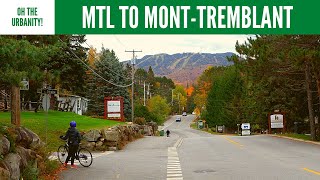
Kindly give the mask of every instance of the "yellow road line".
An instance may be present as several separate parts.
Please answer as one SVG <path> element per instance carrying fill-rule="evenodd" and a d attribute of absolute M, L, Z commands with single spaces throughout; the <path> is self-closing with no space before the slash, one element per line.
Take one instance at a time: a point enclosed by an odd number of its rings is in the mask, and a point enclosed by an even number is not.
<path fill-rule="evenodd" d="M 320 172 L 315 171 L 307 168 L 303 168 L 303 170 L 304 170 L 317 175 L 320 175 Z"/>
<path fill-rule="evenodd" d="M 224 136 L 222 137 L 224 138 L 230 142 L 241 147 L 245 146 L 241 144 L 228 138 Z"/>

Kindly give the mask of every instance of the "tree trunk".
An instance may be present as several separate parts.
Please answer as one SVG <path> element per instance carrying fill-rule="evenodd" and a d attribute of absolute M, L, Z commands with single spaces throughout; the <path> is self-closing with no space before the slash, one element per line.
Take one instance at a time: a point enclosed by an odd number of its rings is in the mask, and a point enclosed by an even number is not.
<path fill-rule="evenodd" d="M 315 134 L 315 122 L 313 108 L 312 99 L 311 82 L 310 66 L 310 62 L 309 61 L 305 61 L 305 73 L 306 83 L 307 99 L 308 103 L 309 119 L 310 123 L 311 139 L 314 140 L 316 139 Z"/>
<path fill-rule="evenodd" d="M 20 126 L 20 88 L 17 86 L 13 85 L 12 87 L 11 98 L 11 124 L 13 124 L 17 126 Z"/>

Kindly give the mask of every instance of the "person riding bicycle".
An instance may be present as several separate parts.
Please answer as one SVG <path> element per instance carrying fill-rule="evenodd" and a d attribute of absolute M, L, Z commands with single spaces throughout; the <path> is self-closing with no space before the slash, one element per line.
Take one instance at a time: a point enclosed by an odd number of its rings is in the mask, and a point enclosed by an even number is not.
<path fill-rule="evenodd" d="M 69 149 L 68 154 L 68 155 L 64 164 L 65 168 L 66 167 L 68 162 L 70 159 L 71 157 L 71 168 L 77 168 L 76 164 L 75 166 L 74 163 L 75 155 L 78 149 L 80 141 L 81 141 L 81 136 L 79 132 L 76 128 L 76 122 L 71 120 L 69 129 L 67 131 L 65 136 L 60 136 L 60 138 L 64 140 L 68 140 Z"/>

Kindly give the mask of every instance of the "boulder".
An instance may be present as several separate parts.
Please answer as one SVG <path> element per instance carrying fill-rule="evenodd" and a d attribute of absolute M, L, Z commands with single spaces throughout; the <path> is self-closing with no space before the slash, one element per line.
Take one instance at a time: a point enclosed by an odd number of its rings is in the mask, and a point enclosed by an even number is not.
<path fill-rule="evenodd" d="M 116 146 L 118 145 L 118 142 L 112 141 L 106 141 L 104 144 L 109 147 Z"/>
<path fill-rule="evenodd" d="M 36 152 L 30 149 L 25 149 L 24 147 L 18 146 L 17 145 L 16 150 L 17 154 L 20 156 L 21 160 L 21 164 L 23 168 L 27 167 L 29 161 L 36 158 Z"/>
<path fill-rule="evenodd" d="M 13 153 L 9 153 L 4 159 L 3 162 L 5 166 L 6 166 L 10 173 L 10 179 L 13 180 L 19 180 L 20 176 L 20 172 L 21 158 L 18 154 Z"/>
<path fill-rule="evenodd" d="M 153 134 L 156 134 L 154 133 L 158 131 L 158 124 L 157 123 L 152 121 L 152 122 L 145 123 L 147 124 L 145 125 L 151 126 L 153 130 Z"/>
<path fill-rule="evenodd" d="M 109 147 L 108 150 L 111 151 L 117 151 L 117 147 Z"/>
<path fill-rule="evenodd" d="M 103 138 L 107 141 L 114 141 L 116 142 L 120 140 L 120 133 L 116 130 L 102 130 L 102 134 Z"/>
<path fill-rule="evenodd" d="M 37 149 L 38 148 L 44 145 L 41 141 L 38 135 L 33 132 L 30 130 L 26 128 L 22 127 L 17 127 L 16 130 L 16 134 L 17 134 L 16 138 L 16 142 L 17 142 L 23 146 L 27 148 Z"/>
<path fill-rule="evenodd" d="M 85 147 L 89 149 L 93 149 L 95 146 L 95 142 L 90 142 L 86 144 Z"/>
<path fill-rule="evenodd" d="M 5 169 L 0 167 L 0 179 L 3 180 L 9 180 L 10 178 L 10 172 L 9 171 Z"/>
<path fill-rule="evenodd" d="M 97 141 L 101 136 L 100 131 L 98 130 L 90 130 L 90 131 L 84 134 L 83 137 L 86 141 L 92 141 L 90 142 L 94 141 Z"/>
<path fill-rule="evenodd" d="M 103 142 L 99 141 L 94 145 L 97 147 L 101 147 L 103 144 Z"/>
<path fill-rule="evenodd" d="M 129 142 L 133 141 L 134 137 L 133 139 L 133 135 L 130 134 L 128 137 L 128 141 L 131 141 Z"/>
<path fill-rule="evenodd" d="M 152 127 L 150 126 L 144 126 L 143 132 L 144 130 L 144 135 L 148 136 L 152 136 Z"/>
<path fill-rule="evenodd" d="M 128 136 L 130 132 L 128 126 L 123 126 L 126 128 L 123 129 L 123 133 L 121 133 L 125 135 Z"/>
<path fill-rule="evenodd" d="M 5 154 L 9 153 L 10 147 L 10 142 L 5 136 L 1 136 L 0 139 L 0 154 L 3 155 L 7 155 Z"/>

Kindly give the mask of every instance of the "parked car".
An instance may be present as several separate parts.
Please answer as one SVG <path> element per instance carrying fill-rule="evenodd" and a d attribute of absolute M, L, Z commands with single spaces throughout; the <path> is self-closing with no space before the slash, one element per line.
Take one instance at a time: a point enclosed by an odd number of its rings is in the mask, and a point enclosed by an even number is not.
<path fill-rule="evenodd" d="M 176 122 L 181 122 L 181 117 L 176 117 Z"/>
<path fill-rule="evenodd" d="M 182 116 L 187 116 L 187 113 L 185 112 L 183 112 Z"/>

